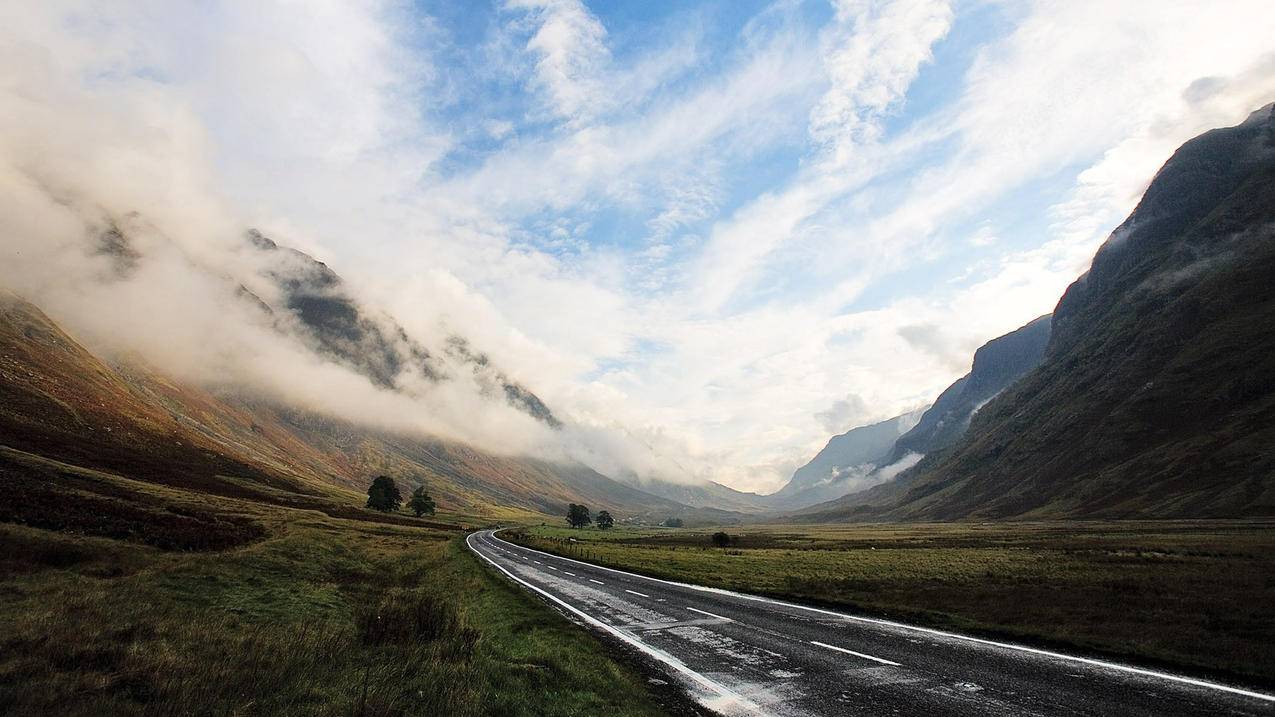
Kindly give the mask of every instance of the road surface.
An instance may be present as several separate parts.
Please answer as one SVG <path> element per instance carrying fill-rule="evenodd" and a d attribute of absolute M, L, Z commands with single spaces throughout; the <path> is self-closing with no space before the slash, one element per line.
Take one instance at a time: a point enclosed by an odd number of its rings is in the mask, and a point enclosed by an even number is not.
<path fill-rule="evenodd" d="M 1275 695 L 1166 673 L 773 600 L 767 598 L 654 579 L 542 553 L 506 542 L 489 530 L 470 534 L 467 545 L 491 566 L 592 629 L 639 651 L 706 708 L 727 715 L 1275 715 Z"/>

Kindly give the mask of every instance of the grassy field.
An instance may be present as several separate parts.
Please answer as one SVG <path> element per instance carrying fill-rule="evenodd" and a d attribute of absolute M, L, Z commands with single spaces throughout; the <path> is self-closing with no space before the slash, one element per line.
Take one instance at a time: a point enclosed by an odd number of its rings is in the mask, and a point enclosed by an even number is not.
<path fill-rule="evenodd" d="M 9 454 L 0 464 L 0 483 L 8 502 L 0 521 L 0 713 L 76 715 L 647 715 L 664 713 L 639 674 L 611 659 L 598 641 L 516 587 L 488 572 L 462 544 L 463 533 L 441 525 L 423 526 L 404 516 L 382 522 L 334 517 L 324 512 L 186 492 Z M 61 502 L 53 503 L 43 491 L 55 480 Z"/>
<path fill-rule="evenodd" d="M 733 539 L 729 548 L 711 547 L 711 530 L 530 528 L 512 532 L 514 538 L 530 546 L 652 576 L 848 608 L 933 626 L 1008 637 L 1238 678 L 1249 683 L 1275 684 L 1275 523 L 1268 521 L 1135 522 L 779 526 L 727 528 Z"/>

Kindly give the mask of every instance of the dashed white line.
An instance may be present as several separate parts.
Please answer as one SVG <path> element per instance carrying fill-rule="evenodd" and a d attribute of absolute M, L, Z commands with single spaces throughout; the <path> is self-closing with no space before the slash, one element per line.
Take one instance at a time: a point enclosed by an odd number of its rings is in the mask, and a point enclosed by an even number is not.
<path fill-rule="evenodd" d="M 718 619 L 729 622 L 734 622 L 732 619 L 709 612 L 691 607 L 686 607 L 687 610 L 709 616 Z"/>
<path fill-rule="evenodd" d="M 561 572 L 563 572 L 567 575 L 574 577 L 577 575 L 575 574 L 565 570 Z"/>
<path fill-rule="evenodd" d="M 606 584 L 601 581 L 589 578 L 588 581 L 601 585 Z"/>
<path fill-rule="evenodd" d="M 625 588 L 625 592 L 645 598 L 649 598 L 650 596 L 646 594 Z"/>
<path fill-rule="evenodd" d="M 543 564 L 539 561 L 533 560 L 534 563 L 538 565 L 542 565 Z"/>
<path fill-rule="evenodd" d="M 865 659 L 892 666 L 900 666 L 900 663 L 895 662 L 881 658 L 854 651 L 844 648 L 816 641 L 810 641 L 812 644 L 832 650 L 848 654 Z"/>
<path fill-rule="evenodd" d="M 558 568 L 556 568 L 552 566 L 546 566 L 547 568 L 551 570 L 558 571 Z"/>

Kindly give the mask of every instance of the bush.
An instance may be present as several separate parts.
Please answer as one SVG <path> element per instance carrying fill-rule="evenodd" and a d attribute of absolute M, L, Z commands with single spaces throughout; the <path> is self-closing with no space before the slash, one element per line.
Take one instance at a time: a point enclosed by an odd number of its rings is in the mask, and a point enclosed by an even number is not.
<path fill-rule="evenodd" d="M 732 540 L 731 536 L 724 532 L 720 531 L 715 533 L 711 536 L 711 541 L 713 545 L 720 548 L 724 548 L 729 546 Z"/>

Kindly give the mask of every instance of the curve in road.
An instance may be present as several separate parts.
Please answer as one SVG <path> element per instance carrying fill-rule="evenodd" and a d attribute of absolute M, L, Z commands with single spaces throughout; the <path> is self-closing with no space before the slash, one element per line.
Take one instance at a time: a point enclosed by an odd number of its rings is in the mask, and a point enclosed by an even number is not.
<path fill-rule="evenodd" d="M 467 537 L 468 547 L 504 575 L 553 604 L 571 618 L 646 655 L 707 709 L 726 715 L 883 715 L 1275 715 L 1275 695 L 1148 669 L 823 609 L 752 595 L 658 579 L 560 557 L 512 544 L 486 529 Z"/>

